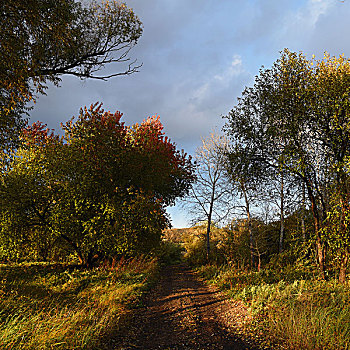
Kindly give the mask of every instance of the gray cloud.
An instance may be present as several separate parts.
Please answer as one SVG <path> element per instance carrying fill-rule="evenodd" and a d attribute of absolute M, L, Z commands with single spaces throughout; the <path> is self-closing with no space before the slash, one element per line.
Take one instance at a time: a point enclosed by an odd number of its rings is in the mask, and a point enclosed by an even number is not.
<path fill-rule="evenodd" d="M 32 113 L 32 120 L 42 120 L 57 130 L 60 122 L 78 114 L 79 108 L 97 101 L 103 102 L 105 108 L 112 111 L 119 110 L 124 113 L 124 119 L 128 125 L 140 121 L 147 116 L 158 114 L 165 127 L 165 131 L 178 146 L 191 153 L 200 145 L 200 136 L 206 136 L 214 127 L 221 128 L 223 121 L 220 115 L 226 115 L 233 106 L 244 87 L 251 84 L 261 65 L 269 66 L 279 57 L 279 51 L 286 47 L 296 51 L 302 50 L 308 54 L 322 54 L 324 50 L 337 55 L 344 52 L 346 56 L 350 55 L 350 45 L 347 39 L 349 31 L 348 19 L 350 14 L 350 2 L 341 3 L 337 0 L 254 0 L 240 1 L 222 0 L 218 1 L 210 0 L 131 0 L 127 2 L 144 23 L 144 34 L 132 52 L 132 57 L 143 63 L 140 72 L 131 76 L 112 79 L 106 82 L 96 81 L 82 82 L 75 78 L 64 77 L 61 88 L 50 87 L 47 92 L 47 96 L 41 96 Z M 120 70 L 120 66 L 109 66 L 105 72 Z M 177 213 L 176 225 L 181 226 L 180 217 Z"/>

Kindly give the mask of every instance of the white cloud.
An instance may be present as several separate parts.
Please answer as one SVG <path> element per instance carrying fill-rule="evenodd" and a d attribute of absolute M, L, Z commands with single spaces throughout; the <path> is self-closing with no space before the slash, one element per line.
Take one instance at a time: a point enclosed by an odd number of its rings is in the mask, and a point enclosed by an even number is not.
<path fill-rule="evenodd" d="M 244 67 L 242 57 L 236 54 L 231 57 L 226 66 L 221 67 L 219 66 L 212 70 L 211 74 L 197 82 L 192 79 L 188 79 L 173 87 L 171 91 L 167 91 L 167 95 L 166 99 L 167 105 L 165 106 L 166 112 L 163 114 L 168 116 L 166 123 L 166 127 L 171 135 L 176 135 L 176 140 L 180 142 L 181 146 L 186 148 L 192 153 L 199 144 L 201 136 L 206 136 L 211 129 L 215 128 L 221 129 L 223 122 L 222 115 L 226 115 L 233 106 L 235 97 L 240 94 L 244 86 L 251 77 Z"/>
<path fill-rule="evenodd" d="M 219 68 L 215 71 L 203 81 L 201 83 L 199 87 L 194 88 L 190 94 L 189 102 L 192 106 L 197 106 L 200 110 L 202 105 L 208 106 L 208 101 L 219 103 L 220 101 L 219 95 L 227 97 L 227 93 L 231 91 L 230 87 L 238 82 L 243 82 L 247 76 L 248 72 L 244 68 L 241 56 L 237 54 L 234 54 L 229 65 L 220 69 Z"/>
<path fill-rule="evenodd" d="M 310 17 L 310 21 L 313 26 L 315 26 L 320 16 L 326 14 L 333 5 L 335 5 L 335 2 L 331 0 L 310 0 L 308 4 L 309 11 Z"/>
<path fill-rule="evenodd" d="M 210 84 L 207 82 L 206 82 L 198 88 L 194 90 L 193 95 L 192 101 L 202 101 L 207 96 L 210 89 Z"/>
<path fill-rule="evenodd" d="M 233 78 L 243 73 L 244 71 L 242 63 L 242 59 L 241 56 L 236 54 L 233 57 L 231 64 L 222 74 L 218 74 L 214 76 L 214 79 L 224 83 L 226 84 L 230 82 Z"/>
<path fill-rule="evenodd" d="M 331 7 L 335 4 L 334 0 L 309 0 L 304 7 L 300 8 L 296 13 L 291 13 L 289 17 L 289 23 L 290 29 L 295 30 L 296 28 L 298 32 L 303 31 L 304 35 L 308 35 L 310 30 L 314 29 L 320 17 L 328 12 Z"/>
<path fill-rule="evenodd" d="M 336 0 L 308 0 L 304 5 L 293 11 L 290 11 L 285 17 L 285 22 L 284 26 L 279 33 L 278 40 L 284 47 L 288 47 L 294 50 L 300 51 L 301 50 L 309 51 L 312 46 L 311 38 L 314 37 L 315 33 L 318 29 L 319 23 L 332 12 L 332 10 L 335 6 L 341 4 Z"/>

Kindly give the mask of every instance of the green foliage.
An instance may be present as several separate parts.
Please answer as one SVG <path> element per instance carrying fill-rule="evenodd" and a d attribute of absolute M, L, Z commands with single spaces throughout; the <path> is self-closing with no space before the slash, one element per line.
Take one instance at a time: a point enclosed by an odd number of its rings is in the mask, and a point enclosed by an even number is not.
<path fill-rule="evenodd" d="M 188 263 L 193 266 L 198 266 L 204 264 L 207 260 L 207 243 L 204 237 L 196 237 L 191 241 L 186 243 L 185 247 L 186 249 L 185 258 Z M 214 248 L 215 247 L 212 239 L 210 242 L 210 249 Z"/>
<path fill-rule="evenodd" d="M 0 186 L 1 218 L 0 235 L 3 258 L 12 259 L 6 252 L 14 248 L 22 258 L 31 258 L 52 259 L 59 255 L 75 252 L 83 264 L 91 266 L 95 261 L 114 256 L 132 256 L 139 253 L 146 253 L 160 245 L 162 230 L 170 225 L 164 207 L 186 193 L 193 179 L 191 158 L 177 149 L 162 132 L 163 127 L 158 118 L 149 118 L 138 126 L 126 127 L 120 120 L 122 114 L 106 112 L 97 104 L 83 110 L 76 121 L 71 120 L 64 126 L 65 136 L 61 139 L 48 130 L 40 123 L 35 123 L 23 132 L 23 147 L 19 148 L 14 158 L 3 177 Z"/>
<path fill-rule="evenodd" d="M 2 117 L 6 116 L 19 106 L 33 99 L 36 92 L 43 93 L 46 88 L 47 81 L 58 84 L 63 74 L 75 75 L 81 78 L 91 78 L 98 77 L 94 74 L 107 64 L 113 62 L 123 63 L 129 60 L 127 56 L 129 51 L 137 42 L 142 33 L 142 25 L 131 9 L 127 8 L 125 4 L 115 1 L 91 2 L 87 3 L 71 0 L 62 1 L 48 0 L 29 0 L 24 3 L 13 0 L 9 0 L 0 4 L 1 18 L 0 22 L 2 30 L 0 36 L 1 64 L 2 68 L 0 78 L 0 110 Z M 110 76 L 133 73 L 137 68 L 130 64 L 124 72 L 111 74 Z M 101 78 L 107 79 L 109 75 Z"/>
<path fill-rule="evenodd" d="M 294 349 L 302 347 L 304 349 L 347 349 L 350 341 L 350 330 L 348 322 L 344 321 L 349 317 L 350 311 L 349 306 L 349 297 L 348 290 L 331 283 L 309 283 L 303 280 L 297 280 L 289 285 L 282 282 L 272 285 L 262 285 L 244 289 L 240 296 L 244 296 L 251 306 L 254 312 L 261 317 L 268 317 L 265 326 L 267 331 L 271 332 L 273 336 L 280 339 L 286 343 L 288 347 Z"/>
<path fill-rule="evenodd" d="M 169 241 L 163 240 L 160 245 L 159 247 L 155 252 L 155 254 L 162 265 L 167 265 L 165 266 L 181 263 L 183 259 L 183 257 L 185 250 L 182 246 L 181 244 Z"/>
<path fill-rule="evenodd" d="M 195 266 L 199 266 L 204 264 L 208 261 L 207 256 L 206 224 L 206 223 L 202 224 L 199 224 L 193 227 L 191 234 L 187 235 L 183 245 L 186 251 L 184 257 L 189 264 Z M 222 244 L 224 239 L 224 232 L 220 229 L 214 226 L 211 230 L 210 248 L 209 261 L 218 264 L 224 262 L 225 258 L 223 252 L 223 248 Z"/>
<path fill-rule="evenodd" d="M 285 249 L 282 253 L 278 253 L 278 247 L 280 222 L 271 222 L 267 224 L 258 219 L 252 219 L 251 224 L 251 228 L 254 234 L 253 253 L 258 263 L 260 260 L 260 268 L 265 268 L 265 266 L 272 264 L 276 269 L 278 264 L 282 264 L 283 267 L 287 265 L 295 262 L 306 254 L 305 250 L 309 247 L 309 242 L 304 242 L 302 237 L 300 237 L 300 223 L 297 222 L 297 212 L 286 218 Z M 220 251 L 224 258 L 225 262 L 240 269 L 245 269 L 251 267 L 251 262 L 250 235 L 248 227 L 248 221 L 243 219 L 232 221 L 234 222 L 224 228 L 221 239 L 220 247 Z"/>
<path fill-rule="evenodd" d="M 348 256 L 350 251 L 350 236 L 349 232 L 350 216 L 349 205 L 347 201 L 344 201 L 344 196 L 337 191 L 335 189 L 330 197 L 330 210 L 328 211 L 322 232 L 324 239 L 327 241 L 328 245 L 330 260 L 334 267 L 340 268 L 342 266 L 343 258 Z"/>
<path fill-rule="evenodd" d="M 224 254 L 226 262 L 234 265 L 240 268 L 248 267 L 250 264 L 251 255 L 250 242 L 250 235 L 248 227 L 248 221 L 243 219 L 241 220 L 236 220 L 226 227 L 225 228 L 225 234 L 224 239 L 222 245 L 222 253 Z M 255 239 L 258 244 L 258 236 L 260 236 L 259 244 L 261 245 L 263 241 L 263 236 L 262 238 L 258 231 L 259 227 L 257 220 L 252 220 L 252 230 L 254 230 Z"/>

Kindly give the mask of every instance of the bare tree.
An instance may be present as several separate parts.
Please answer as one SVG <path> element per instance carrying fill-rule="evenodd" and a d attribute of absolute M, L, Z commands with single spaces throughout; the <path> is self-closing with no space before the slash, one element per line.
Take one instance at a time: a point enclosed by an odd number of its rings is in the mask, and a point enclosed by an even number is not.
<path fill-rule="evenodd" d="M 196 151 L 195 159 L 197 164 L 197 169 L 196 174 L 197 180 L 191 189 L 189 195 L 182 204 L 188 210 L 189 214 L 192 218 L 192 224 L 202 221 L 207 222 L 206 239 L 206 247 L 207 259 L 209 259 L 210 251 L 210 235 L 212 223 L 219 223 L 223 221 L 227 218 L 233 207 L 233 195 L 229 183 L 225 174 L 225 168 L 224 164 L 227 141 L 225 137 L 212 132 L 207 138 L 202 138 L 202 145 Z"/>

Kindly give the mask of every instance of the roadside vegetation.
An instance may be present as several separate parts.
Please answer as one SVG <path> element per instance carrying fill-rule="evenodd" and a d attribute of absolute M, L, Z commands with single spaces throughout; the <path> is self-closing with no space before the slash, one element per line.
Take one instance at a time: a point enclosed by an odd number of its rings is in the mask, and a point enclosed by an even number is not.
<path fill-rule="evenodd" d="M 286 244 L 289 248 L 285 250 L 283 254 L 274 253 L 267 258 L 266 253 L 262 258 L 260 271 L 250 266 L 249 232 L 246 226 L 240 227 L 212 228 L 211 252 L 210 261 L 207 260 L 206 233 L 206 226 L 204 222 L 189 229 L 175 230 L 170 231 L 166 235 L 186 249 L 184 255 L 187 262 L 196 269 L 201 277 L 209 283 L 214 284 L 226 293 L 228 297 L 236 301 L 244 303 L 249 313 L 245 323 L 236 331 L 248 338 L 253 339 L 263 346 L 275 349 L 303 349 L 312 350 L 316 349 L 345 350 L 350 348 L 350 289 L 348 284 L 343 284 L 338 282 L 336 269 L 329 269 L 327 280 L 321 278 L 315 257 L 306 250 L 297 252 L 294 240 L 287 234 Z M 278 240 L 278 229 L 270 238 Z M 260 231 L 267 228 L 260 226 Z"/>
<path fill-rule="evenodd" d="M 296 279 L 297 270 L 291 271 L 291 267 L 278 271 L 268 268 L 258 272 L 241 271 L 229 266 L 219 266 L 207 265 L 199 268 L 200 275 L 210 282 L 215 284 L 227 292 L 228 296 L 234 299 L 243 301 L 249 308 L 252 316 L 241 331 L 251 337 L 259 339 L 260 343 L 274 348 L 303 349 L 311 350 L 316 349 L 350 349 L 350 326 L 349 322 L 350 312 L 350 295 L 348 286 L 340 285 L 336 280 L 322 281 L 313 278 L 314 270 L 307 273 L 304 268 L 298 272 L 305 277 Z"/>
<path fill-rule="evenodd" d="M 78 266 L 50 263 L 0 264 L 0 349 L 6 349 L 103 349 L 113 345 L 113 339 L 127 324 L 130 311 L 141 302 L 142 295 L 155 281 L 158 269 L 157 259 L 153 258 L 140 257 L 132 259 L 116 261 L 104 266 L 88 270 L 82 269 Z"/>

